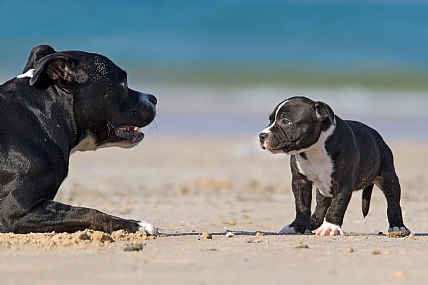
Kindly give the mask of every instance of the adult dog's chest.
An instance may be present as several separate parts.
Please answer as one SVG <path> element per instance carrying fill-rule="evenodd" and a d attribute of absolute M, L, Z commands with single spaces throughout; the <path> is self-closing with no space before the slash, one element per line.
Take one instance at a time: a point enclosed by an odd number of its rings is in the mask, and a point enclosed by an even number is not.
<path fill-rule="evenodd" d="M 324 147 L 318 146 L 309 149 L 304 152 L 300 154 L 296 154 L 296 161 L 297 167 L 299 172 L 307 177 L 307 179 L 313 183 L 318 189 L 322 195 L 328 197 L 333 197 L 331 189 L 332 183 L 332 174 L 334 170 L 332 158 L 328 154 Z"/>

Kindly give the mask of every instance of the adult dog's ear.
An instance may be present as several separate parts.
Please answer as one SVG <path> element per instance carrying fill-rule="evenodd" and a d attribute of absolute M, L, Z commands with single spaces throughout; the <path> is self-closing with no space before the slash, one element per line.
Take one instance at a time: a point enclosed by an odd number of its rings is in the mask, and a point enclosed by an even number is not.
<path fill-rule="evenodd" d="M 70 56 L 62 53 L 53 53 L 42 58 L 38 61 L 34 67 L 35 71 L 34 70 L 33 76 L 30 80 L 30 85 L 33 85 L 39 80 L 46 75 L 59 86 L 65 89 L 68 89 L 63 86 L 74 83 L 78 83 L 80 84 L 84 83 L 88 80 L 88 76 L 86 72 L 81 69 L 74 68 L 77 64 L 77 60 Z"/>
<path fill-rule="evenodd" d="M 334 117 L 335 116 L 333 111 L 326 103 L 318 101 L 319 102 L 315 102 L 315 108 L 316 116 L 319 121 L 324 121 L 327 117 L 331 122 L 333 124 L 335 124 Z"/>
<path fill-rule="evenodd" d="M 37 62 L 42 58 L 48 55 L 55 53 L 55 51 L 51 46 L 47 45 L 38 45 L 31 50 L 26 66 L 24 67 L 23 74 L 27 72 L 30 69 L 35 67 Z"/>

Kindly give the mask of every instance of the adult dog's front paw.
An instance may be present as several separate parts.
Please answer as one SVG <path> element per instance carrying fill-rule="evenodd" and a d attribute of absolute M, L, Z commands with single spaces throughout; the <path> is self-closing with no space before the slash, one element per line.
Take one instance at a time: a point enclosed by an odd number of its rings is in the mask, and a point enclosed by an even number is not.
<path fill-rule="evenodd" d="M 316 235 L 329 236 L 333 236 L 344 235 L 344 234 L 340 226 L 328 222 L 324 220 L 323 224 L 317 229 L 315 230 L 316 234 Z"/>
<path fill-rule="evenodd" d="M 158 236 L 158 229 L 149 223 L 145 221 L 141 221 L 140 223 L 139 221 L 139 227 L 140 225 L 139 231 L 145 232 L 147 235 L 152 236 Z"/>

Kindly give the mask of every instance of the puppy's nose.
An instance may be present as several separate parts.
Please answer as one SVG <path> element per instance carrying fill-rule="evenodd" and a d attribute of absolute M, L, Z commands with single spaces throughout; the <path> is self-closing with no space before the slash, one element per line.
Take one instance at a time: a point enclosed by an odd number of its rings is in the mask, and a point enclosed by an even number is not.
<path fill-rule="evenodd" d="M 260 133 L 259 136 L 261 142 L 262 140 L 262 142 L 267 138 L 268 134 L 266 133 Z"/>
<path fill-rule="evenodd" d="M 154 95 L 150 94 L 148 94 L 148 100 L 154 105 L 158 104 L 157 103 L 157 99 Z"/>

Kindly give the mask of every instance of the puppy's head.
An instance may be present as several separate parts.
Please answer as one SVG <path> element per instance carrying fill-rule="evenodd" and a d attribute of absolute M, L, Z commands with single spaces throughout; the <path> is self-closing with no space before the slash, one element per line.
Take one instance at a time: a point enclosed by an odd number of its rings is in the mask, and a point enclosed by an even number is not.
<path fill-rule="evenodd" d="M 259 134 L 261 148 L 276 154 L 277 153 L 296 154 L 305 150 L 318 141 L 321 131 L 326 130 L 332 124 L 334 124 L 334 114 L 331 108 L 326 104 L 322 102 L 316 102 L 304 97 L 293 97 L 279 103 L 269 117 L 270 125 Z"/>
<path fill-rule="evenodd" d="M 127 148 L 137 145 L 144 137 L 141 128 L 152 122 L 155 116 L 157 100 L 153 95 L 143 93 L 129 89 L 127 81 L 127 73 L 106 57 L 96 54 L 79 51 L 70 51 L 56 52 L 51 48 L 43 45 L 42 49 L 32 49 L 36 51 L 42 50 L 47 52 L 40 52 L 36 55 L 30 55 L 29 63 L 27 63 L 26 69 L 33 68 L 32 77 L 29 82 L 37 88 L 46 88 L 51 87 L 60 94 L 71 95 L 75 126 L 78 139 L 74 150 L 94 150 L 98 148 L 110 146 L 118 146 Z"/>

